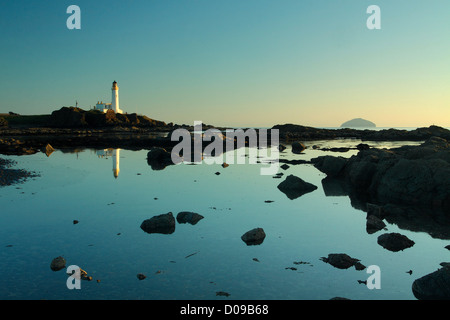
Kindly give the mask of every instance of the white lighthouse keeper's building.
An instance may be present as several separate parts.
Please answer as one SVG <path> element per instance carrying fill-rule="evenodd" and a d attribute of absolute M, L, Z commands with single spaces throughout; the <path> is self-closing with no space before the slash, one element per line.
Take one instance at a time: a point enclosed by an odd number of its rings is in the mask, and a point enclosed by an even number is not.
<path fill-rule="evenodd" d="M 95 108 L 96 110 L 100 110 L 106 113 L 108 110 L 112 110 L 116 113 L 118 113 L 122 114 L 123 112 L 119 107 L 119 88 L 116 81 L 114 81 L 112 85 L 112 101 L 109 105 L 109 103 L 98 102 Z"/>

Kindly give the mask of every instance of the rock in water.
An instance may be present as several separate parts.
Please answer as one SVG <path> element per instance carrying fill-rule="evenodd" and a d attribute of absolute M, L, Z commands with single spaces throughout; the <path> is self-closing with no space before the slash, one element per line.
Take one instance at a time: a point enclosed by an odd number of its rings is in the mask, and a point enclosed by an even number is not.
<path fill-rule="evenodd" d="M 310 183 L 306 182 L 300 178 L 295 176 L 291 174 L 291 175 L 287 176 L 285 180 L 278 185 L 278 189 L 282 192 L 285 193 L 288 198 L 292 200 L 297 198 L 305 194 L 314 191 L 318 187 Z"/>
<path fill-rule="evenodd" d="M 293 142 L 292 145 L 292 152 L 296 154 L 299 154 L 305 150 L 306 148 L 304 144 L 300 142 Z"/>
<path fill-rule="evenodd" d="M 379 245 L 380 245 L 384 248 L 391 251 L 396 252 L 412 247 L 412 246 L 416 243 L 405 236 L 398 233 L 387 233 L 379 236 L 377 241 Z"/>
<path fill-rule="evenodd" d="M 50 144 L 48 144 L 42 148 L 41 151 L 47 155 L 48 158 L 55 150 Z"/>
<path fill-rule="evenodd" d="M 434 272 L 424 276 L 414 281 L 412 285 L 412 290 L 415 297 L 420 300 L 450 300 L 450 267 L 444 265 L 442 268 Z"/>
<path fill-rule="evenodd" d="M 53 259 L 50 266 L 51 270 L 56 271 L 58 271 L 64 268 L 65 268 L 66 262 L 66 260 L 61 256 L 58 257 Z"/>
<path fill-rule="evenodd" d="M 168 166 L 173 164 L 171 153 L 166 150 L 163 148 L 157 147 L 153 147 L 147 154 L 147 162 L 150 167 L 154 170 L 162 170 Z M 181 157 L 180 159 L 176 160 L 180 162 L 182 161 Z M 176 164 L 179 162 L 175 163 Z"/>
<path fill-rule="evenodd" d="M 264 240 L 266 236 L 265 231 L 261 228 L 256 228 L 246 232 L 243 236 L 242 234 L 241 239 L 248 245 L 257 245 L 261 244 Z"/>
<path fill-rule="evenodd" d="M 197 224 L 200 220 L 204 218 L 203 216 L 197 213 L 191 212 L 179 212 L 177 215 L 176 219 L 178 223 L 188 223 L 192 225 L 193 225 Z"/>
<path fill-rule="evenodd" d="M 173 216 L 172 211 L 168 213 L 155 216 L 142 222 L 141 226 L 140 226 L 142 230 L 148 233 L 153 233 L 170 234 L 175 231 L 175 219 Z"/>

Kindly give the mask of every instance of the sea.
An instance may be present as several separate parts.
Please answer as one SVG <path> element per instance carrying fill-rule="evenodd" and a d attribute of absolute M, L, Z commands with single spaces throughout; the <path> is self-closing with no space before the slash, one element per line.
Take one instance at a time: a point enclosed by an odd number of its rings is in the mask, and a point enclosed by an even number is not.
<path fill-rule="evenodd" d="M 217 163 L 183 163 L 155 171 L 147 162 L 147 150 L 109 149 L 106 145 L 104 149 L 57 150 L 48 156 L 42 153 L 24 156 L 0 156 L 16 161 L 15 167 L 39 174 L 21 183 L 0 188 L 0 271 L 0 300 L 294 300 L 327 300 L 336 297 L 358 300 L 413 300 L 412 283 L 417 279 L 438 269 L 440 263 L 448 260 L 450 239 L 437 238 L 424 231 L 418 232 L 386 222 L 386 228 L 370 235 L 366 230 L 366 213 L 353 206 L 349 196 L 327 195 L 322 184 L 325 175 L 309 164 L 291 165 L 286 169 L 278 168 L 281 178 L 261 174 L 261 168 L 269 166 L 262 155 L 257 163 L 234 163 L 225 168 L 220 164 L 225 155 L 218 156 Z M 335 147 L 354 147 L 362 141 L 356 139 L 337 139 L 305 142 L 307 149 L 301 154 L 292 154 L 289 144 L 279 157 L 288 160 L 305 160 L 324 155 L 351 157 L 358 152 L 353 149 L 339 153 L 320 150 Z M 144 220 L 171 212 L 174 216 L 183 211 L 196 212 L 204 217 L 195 225 L 176 222 L 175 231 L 169 234 L 143 232 L 140 226 Z M 365 266 L 378 266 L 378 288 L 365 285 L 372 274 L 364 270 L 336 268 L 320 259 L 331 253 L 344 253 L 359 260 Z M 316 190 L 292 200 L 276 187 L 289 175 L 295 175 L 316 186 Z M 386 232 L 399 232 L 415 242 L 413 247 L 397 252 L 386 250 L 377 243 L 377 237 Z M 262 228 L 267 236 L 260 245 L 247 245 L 240 237 L 253 228 Z M 81 280 L 79 288 L 71 288 L 72 279 L 66 271 L 71 266 L 80 267 L 92 280 Z M 405 145 L 419 145 L 420 141 L 402 142 L 365 142 L 374 147 L 393 148 Z M 66 267 L 56 272 L 49 267 L 56 256 L 66 259 Z M 251 150 L 246 149 L 244 155 L 232 150 L 233 156 L 248 159 Z M 321 147 L 313 150 L 312 145 Z"/>

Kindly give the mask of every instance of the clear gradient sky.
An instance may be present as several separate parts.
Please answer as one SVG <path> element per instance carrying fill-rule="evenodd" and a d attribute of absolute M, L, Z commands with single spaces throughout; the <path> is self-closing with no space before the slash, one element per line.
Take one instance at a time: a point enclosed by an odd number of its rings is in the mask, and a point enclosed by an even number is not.
<path fill-rule="evenodd" d="M 195 120 L 219 126 L 271 126 L 276 124 L 293 123 L 310 126 L 333 127 L 353 118 L 361 117 L 372 121 L 381 127 L 410 127 L 436 125 L 450 128 L 450 0 L 344 0 L 131 0 L 127 1 L 83 0 L 1 0 L 0 8 L 0 112 L 14 111 L 23 114 L 43 114 L 77 103 L 87 110 L 99 100 L 110 102 L 112 81 L 118 81 L 121 110 L 135 112 L 166 122 L 193 124 Z M 81 7 L 81 30 L 68 30 L 66 9 L 71 3 Z M 381 30 L 368 30 L 366 8 L 373 3 L 381 8 Z"/>

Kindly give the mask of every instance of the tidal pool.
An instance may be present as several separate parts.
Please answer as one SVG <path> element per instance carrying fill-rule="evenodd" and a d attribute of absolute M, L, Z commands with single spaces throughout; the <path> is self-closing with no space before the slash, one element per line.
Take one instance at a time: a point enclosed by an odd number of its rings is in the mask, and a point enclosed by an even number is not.
<path fill-rule="evenodd" d="M 184 299 L 290 300 L 326 300 L 337 296 L 352 299 L 415 299 L 410 288 L 414 280 L 439 268 L 439 263 L 447 260 L 449 239 L 434 239 L 426 232 L 415 232 L 387 223 L 387 229 L 369 235 L 366 230 L 366 213 L 353 207 L 348 196 L 326 196 L 322 184 L 325 175 L 309 164 L 290 165 L 281 178 L 260 175 L 260 168 L 266 164 L 233 164 L 225 168 L 218 164 L 182 164 L 169 166 L 162 170 L 153 170 L 146 162 L 147 151 L 106 150 L 56 151 L 48 157 L 43 153 L 27 156 L 1 156 L 17 161 L 16 167 L 38 172 L 40 176 L 16 185 L 0 188 L 0 267 L 2 271 L 0 282 L 0 299 L 137 299 L 160 300 Z M 141 222 L 154 216 L 171 212 L 174 216 L 183 211 L 195 212 L 205 217 L 194 225 L 177 223 L 172 234 L 148 234 L 140 228 Z M 381 289 L 370 289 L 361 283 L 371 275 L 364 270 L 338 269 L 320 260 L 330 253 L 345 253 L 360 260 L 365 266 L 376 265 L 381 269 Z M 356 140 L 309 141 L 303 154 L 293 154 L 289 147 L 279 155 L 281 159 L 309 159 L 326 154 L 349 157 L 358 151 L 354 149 L 344 153 L 328 152 L 310 148 L 314 144 L 320 147 L 353 147 L 362 141 Z M 51 260 L 59 256 L 66 258 L 67 266 L 77 265 L 93 277 L 93 281 L 81 281 L 81 290 L 69 290 L 66 285 L 68 278 L 65 269 L 55 272 L 50 269 Z M 316 190 L 293 200 L 276 188 L 290 173 L 317 186 Z M 415 242 L 415 246 L 399 252 L 391 252 L 377 244 L 377 237 L 384 232 L 400 232 Z M 257 227 L 265 229 L 266 237 L 260 245 L 247 246 L 240 238 L 244 233 Z M 374 146 L 388 148 L 406 144 L 402 143 L 370 143 Z M 137 274 L 144 274 L 147 278 L 139 280 Z"/>

